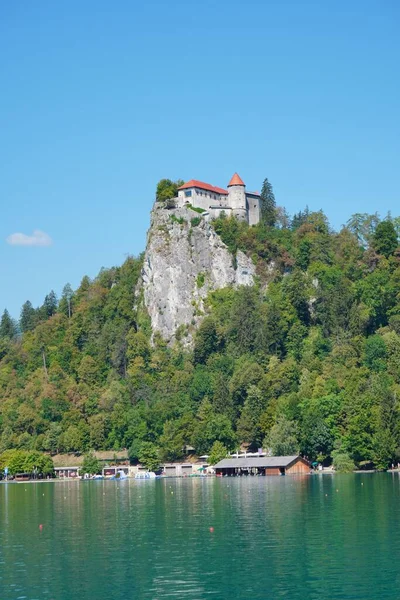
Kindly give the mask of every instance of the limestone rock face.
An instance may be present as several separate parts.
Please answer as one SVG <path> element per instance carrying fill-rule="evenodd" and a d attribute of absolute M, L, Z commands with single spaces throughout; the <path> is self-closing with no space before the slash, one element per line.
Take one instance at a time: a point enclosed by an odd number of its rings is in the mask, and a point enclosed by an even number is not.
<path fill-rule="evenodd" d="M 231 253 L 214 230 L 206 215 L 200 215 L 189 208 L 183 208 L 168 210 L 156 203 L 151 214 L 151 221 L 141 278 L 138 289 L 151 319 L 153 332 L 159 332 L 163 338 L 169 342 L 174 342 L 178 328 L 180 338 L 185 345 L 190 345 L 196 327 L 204 316 L 205 311 L 204 300 L 210 291 L 229 286 L 253 285 L 255 270 L 253 262 L 239 250 L 236 257 L 236 267 Z"/>

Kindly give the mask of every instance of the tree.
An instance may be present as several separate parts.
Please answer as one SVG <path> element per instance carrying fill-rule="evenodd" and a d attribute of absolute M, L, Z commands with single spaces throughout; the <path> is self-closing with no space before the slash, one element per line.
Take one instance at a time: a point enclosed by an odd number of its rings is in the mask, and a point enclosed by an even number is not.
<path fill-rule="evenodd" d="M 49 318 L 56 313 L 58 304 L 57 299 L 55 292 L 51 289 L 50 293 L 45 296 L 44 302 L 40 310 L 44 319 Z"/>
<path fill-rule="evenodd" d="M 15 322 L 11 317 L 7 309 L 5 309 L 1 318 L 0 323 L 0 337 L 12 339 L 17 335 L 17 330 Z"/>
<path fill-rule="evenodd" d="M 364 364 L 369 368 L 374 371 L 382 371 L 386 370 L 386 345 L 384 339 L 379 335 L 374 335 L 367 338 L 365 342 L 364 351 Z"/>
<path fill-rule="evenodd" d="M 83 473 L 87 473 L 91 475 L 100 473 L 101 471 L 101 467 L 99 462 L 95 456 L 94 453 L 90 452 L 84 456 L 84 459 L 82 465 L 82 469 Z"/>
<path fill-rule="evenodd" d="M 238 290 L 233 300 L 231 312 L 230 325 L 228 332 L 229 337 L 235 343 L 237 348 L 241 353 L 250 352 L 254 349 L 260 328 L 260 318 L 261 306 L 259 294 L 255 288 L 247 286 L 241 286 Z"/>
<path fill-rule="evenodd" d="M 388 258 L 397 249 L 398 245 L 398 240 L 396 230 L 392 222 L 388 220 L 386 220 L 379 223 L 376 228 L 373 238 L 373 246 L 376 252 Z"/>
<path fill-rule="evenodd" d="M 211 448 L 210 453 L 208 458 L 208 462 L 210 465 L 214 465 L 220 461 L 228 456 L 228 451 L 226 447 L 218 440 L 216 441 L 215 441 Z"/>
<path fill-rule="evenodd" d="M 218 350 L 219 341 L 214 319 L 210 317 L 206 317 L 202 322 L 195 336 L 194 357 L 195 363 L 205 363 L 207 359 L 210 355 Z"/>
<path fill-rule="evenodd" d="M 79 366 L 78 371 L 79 380 L 88 385 L 92 386 L 96 384 L 96 380 L 99 374 L 98 366 L 96 362 L 91 356 L 87 355 L 83 357 L 83 358 Z"/>
<path fill-rule="evenodd" d="M 185 436 L 185 432 L 179 425 L 179 420 L 169 420 L 164 423 L 163 432 L 159 439 L 161 449 L 161 453 L 160 457 L 164 460 L 174 461 L 182 458 L 184 454 Z"/>
<path fill-rule="evenodd" d="M 62 294 L 59 305 L 59 310 L 68 316 L 69 320 L 72 315 L 72 302 L 74 297 L 74 293 L 71 286 L 68 282 L 62 290 Z"/>
<path fill-rule="evenodd" d="M 164 202 L 169 200 L 177 196 L 178 188 L 182 186 L 185 183 L 181 180 L 173 181 L 169 179 L 162 179 L 157 183 L 156 196 L 156 201 L 160 202 Z"/>
<path fill-rule="evenodd" d="M 216 414 L 213 409 L 211 404 L 207 398 L 204 398 L 198 409 L 197 416 L 197 421 L 193 432 L 192 443 L 199 455 L 209 452 L 214 442 L 218 440 L 222 442 L 230 451 L 237 445 L 237 436 L 233 430 L 231 421 L 226 415 L 220 414 Z"/>
<path fill-rule="evenodd" d="M 374 234 L 379 223 L 379 218 L 378 213 L 371 214 L 365 213 L 357 213 L 352 215 L 345 225 L 355 236 L 358 242 L 361 246 L 367 247 L 373 238 Z"/>
<path fill-rule="evenodd" d="M 266 402 L 259 388 L 254 385 L 250 385 L 247 391 L 247 397 L 243 406 L 238 424 L 238 434 L 241 441 L 247 442 L 252 446 L 256 448 L 261 446 L 263 439 L 260 420 L 266 406 Z"/>
<path fill-rule="evenodd" d="M 33 307 L 29 300 L 23 304 L 20 315 L 20 320 L 19 322 L 21 331 L 24 333 L 33 330 L 37 322 L 37 311 Z"/>
<path fill-rule="evenodd" d="M 284 416 L 282 415 L 271 429 L 264 441 L 263 447 L 270 449 L 273 456 L 282 456 L 298 454 L 299 450 L 298 433 L 298 428 L 295 422 L 289 420 Z"/>
<path fill-rule="evenodd" d="M 300 228 L 303 224 L 307 222 L 310 212 L 308 206 L 306 206 L 306 208 L 293 216 L 291 223 L 291 227 L 293 231 L 294 231 Z"/>
<path fill-rule="evenodd" d="M 267 225 L 272 227 L 275 225 L 277 217 L 276 210 L 276 203 L 274 194 L 272 186 L 267 178 L 263 182 L 261 193 L 261 217 L 263 222 Z"/>
<path fill-rule="evenodd" d="M 4 471 L 4 467 L 8 467 L 10 475 L 15 475 L 18 473 L 24 473 L 44 475 L 51 475 L 54 470 L 53 462 L 50 457 L 37 451 L 31 451 L 11 449 L 0 454 L 0 469 Z"/>
<path fill-rule="evenodd" d="M 160 463 L 159 453 L 158 449 L 154 443 L 144 441 L 141 445 L 139 455 L 138 457 L 140 462 L 147 470 L 152 471 L 156 471 L 159 469 Z"/>
<path fill-rule="evenodd" d="M 63 435 L 62 438 L 62 443 L 60 439 L 60 446 L 62 445 L 64 450 L 67 452 L 82 452 L 84 449 L 84 442 L 81 429 L 75 425 L 70 425 Z"/>
<path fill-rule="evenodd" d="M 59 450 L 60 442 L 60 437 L 62 433 L 62 429 L 60 425 L 56 423 L 51 422 L 46 432 L 43 440 L 43 444 L 42 448 L 47 451 L 48 451 L 52 454 L 57 454 Z"/>
<path fill-rule="evenodd" d="M 354 471 L 355 467 L 354 461 L 351 458 L 347 453 L 340 450 L 336 450 L 332 452 L 333 464 L 334 469 L 339 472 L 349 473 Z"/>

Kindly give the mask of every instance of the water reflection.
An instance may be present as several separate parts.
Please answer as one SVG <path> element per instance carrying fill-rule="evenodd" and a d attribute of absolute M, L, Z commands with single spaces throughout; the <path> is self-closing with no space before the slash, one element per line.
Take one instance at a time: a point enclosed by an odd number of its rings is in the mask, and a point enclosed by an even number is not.
<path fill-rule="evenodd" d="M 370 475 L 201 479 L 169 479 L 157 481 L 98 481 L 0 485 L 0 600 L 53 598 L 59 600 L 107 600 L 181 598 L 203 599 L 208 597 L 265 600 L 283 597 L 297 600 L 396 598 L 399 581 L 395 559 L 400 548 L 397 526 L 400 508 L 400 477 L 396 474 Z"/>

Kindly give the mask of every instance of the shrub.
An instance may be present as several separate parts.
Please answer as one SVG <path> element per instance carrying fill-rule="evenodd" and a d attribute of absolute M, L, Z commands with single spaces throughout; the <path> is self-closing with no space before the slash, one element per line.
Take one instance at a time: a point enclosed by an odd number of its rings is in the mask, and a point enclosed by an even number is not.
<path fill-rule="evenodd" d="M 201 218 L 199 217 L 195 217 L 191 219 L 191 223 L 192 227 L 196 227 L 200 224 L 201 220 Z"/>
<path fill-rule="evenodd" d="M 333 466 L 337 472 L 345 472 L 349 473 L 354 471 L 355 467 L 354 463 L 350 456 L 346 453 L 341 451 L 333 451 L 332 454 L 333 462 Z"/>
<path fill-rule="evenodd" d="M 182 225 L 186 222 L 184 218 L 182 217 L 175 217 L 177 216 L 173 214 L 171 215 L 170 216 L 170 220 L 173 222 L 180 223 L 178 224 Z"/>
<path fill-rule="evenodd" d="M 204 286 L 205 280 L 205 273 L 201 272 L 199 273 L 198 273 L 196 281 L 198 289 Z"/>
<path fill-rule="evenodd" d="M 192 210 L 200 214 L 201 214 L 207 211 L 206 210 L 198 207 L 194 207 L 190 204 L 185 205 Z"/>

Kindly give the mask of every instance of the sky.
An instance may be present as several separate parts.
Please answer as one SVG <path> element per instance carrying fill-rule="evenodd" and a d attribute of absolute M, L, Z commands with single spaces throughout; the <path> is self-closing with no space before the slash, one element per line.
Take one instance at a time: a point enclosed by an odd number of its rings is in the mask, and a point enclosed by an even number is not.
<path fill-rule="evenodd" d="M 101 268 L 121 264 L 127 255 L 143 252 L 157 181 L 162 178 L 199 179 L 224 188 L 236 170 L 250 189 L 259 191 L 265 176 L 272 182 L 277 202 L 292 214 L 308 205 L 311 210 L 323 209 L 336 230 L 355 212 L 400 213 L 400 35 L 400 2 L 396 0 L 337 0 L 333 2 L 298 0 L 187 0 L 177 1 L 95 0 L 60 2 L 24 0 L 0 3 L 0 312 L 7 308 L 15 318 L 26 299 L 38 306 L 52 288 L 59 294 L 67 281 L 76 289 L 84 274 L 94 278 Z"/>

